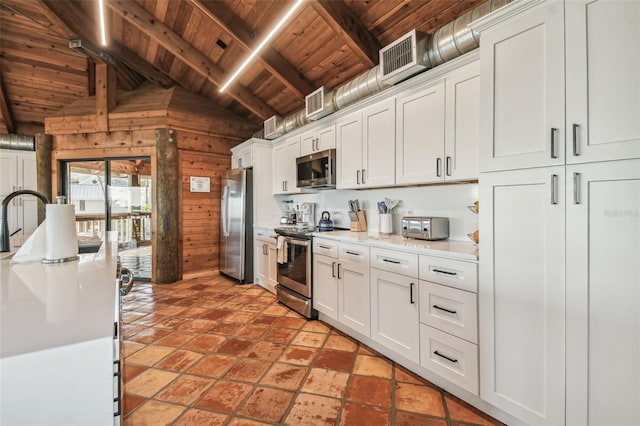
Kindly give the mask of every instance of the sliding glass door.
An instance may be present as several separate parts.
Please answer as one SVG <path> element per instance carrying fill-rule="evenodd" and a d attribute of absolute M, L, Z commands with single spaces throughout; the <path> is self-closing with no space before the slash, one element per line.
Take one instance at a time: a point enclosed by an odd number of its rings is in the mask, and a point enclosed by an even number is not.
<path fill-rule="evenodd" d="M 75 205 L 76 219 L 76 226 L 81 251 L 92 251 L 99 247 L 106 231 L 118 230 L 121 263 L 135 274 L 136 279 L 151 279 L 151 235 L 152 187 L 150 158 L 120 158 L 65 161 L 63 168 L 66 172 L 63 178 L 63 188 L 69 204 Z"/>

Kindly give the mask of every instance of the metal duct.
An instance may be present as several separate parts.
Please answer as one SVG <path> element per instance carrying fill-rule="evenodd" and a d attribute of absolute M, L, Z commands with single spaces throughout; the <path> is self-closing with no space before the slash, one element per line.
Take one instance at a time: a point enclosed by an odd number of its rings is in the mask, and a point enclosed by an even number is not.
<path fill-rule="evenodd" d="M 0 134 L 0 149 L 22 150 L 25 151 L 35 151 L 35 136 L 30 136 L 11 134 Z"/>
<path fill-rule="evenodd" d="M 428 46 L 424 54 L 427 58 L 431 68 L 435 67 L 473 50 L 479 47 L 480 35 L 469 28 L 468 24 L 509 3 L 514 0 L 488 0 L 473 9 L 435 31 L 427 44 Z M 387 85 L 381 82 L 380 77 L 379 66 L 376 66 L 333 90 L 334 102 L 336 111 L 383 90 Z M 305 108 L 289 115 L 284 118 L 284 134 L 288 133 L 310 122 L 305 118 Z M 259 137 L 263 132 L 255 132 L 254 137 Z"/>

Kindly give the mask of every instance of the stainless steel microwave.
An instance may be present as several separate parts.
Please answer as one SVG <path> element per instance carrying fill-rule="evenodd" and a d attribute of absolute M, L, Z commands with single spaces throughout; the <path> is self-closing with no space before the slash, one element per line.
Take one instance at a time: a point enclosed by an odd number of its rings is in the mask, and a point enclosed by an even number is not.
<path fill-rule="evenodd" d="M 330 149 L 296 158 L 297 180 L 297 186 L 301 188 L 335 188 L 336 184 L 336 149 Z"/>

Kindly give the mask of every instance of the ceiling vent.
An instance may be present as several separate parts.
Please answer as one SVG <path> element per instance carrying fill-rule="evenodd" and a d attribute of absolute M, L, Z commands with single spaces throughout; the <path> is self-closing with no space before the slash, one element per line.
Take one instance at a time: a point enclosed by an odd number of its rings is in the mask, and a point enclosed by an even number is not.
<path fill-rule="evenodd" d="M 432 67 L 427 54 L 426 55 L 430 35 L 414 30 L 410 32 L 392 43 L 386 46 L 379 51 L 379 59 L 381 71 L 381 81 L 390 84 L 395 84 L 407 78 Z"/>
<path fill-rule="evenodd" d="M 271 140 L 283 135 L 285 133 L 283 125 L 284 121 L 282 117 L 275 115 L 264 121 L 264 138 L 270 140 Z"/>
<path fill-rule="evenodd" d="M 333 100 L 333 91 L 327 89 L 323 86 L 306 96 L 305 100 L 306 108 L 306 119 L 315 121 L 332 113 L 335 111 L 335 106 Z"/>

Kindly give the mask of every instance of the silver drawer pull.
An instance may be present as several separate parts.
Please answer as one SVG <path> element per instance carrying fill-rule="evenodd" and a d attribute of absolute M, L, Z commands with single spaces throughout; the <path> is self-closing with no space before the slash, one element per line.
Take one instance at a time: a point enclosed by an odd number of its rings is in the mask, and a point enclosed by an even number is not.
<path fill-rule="evenodd" d="M 389 259 L 383 259 L 385 258 L 381 259 L 385 262 L 386 262 L 394 264 L 399 264 L 402 262 L 398 261 Z"/>
<path fill-rule="evenodd" d="M 558 156 L 556 152 L 556 136 L 558 129 L 556 128 L 551 128 L 551 158 L 553 159 L 558 158 Z"/>
<path fill-rule="evenodd" d="M 414 289 L 415 283 L 411 282 L 413 283 L 410 283 L 410 302 L 411 304 L 415 304 L 414 297 Z"/>
<path fill-rule="evenodd" d="M 433 272 L 446 274 L 447 275 L 456 276 L 457 274 L 457 272 L 443 271 L 445 270 L 435 269 L 434 267 Z"/>
<path fill-rule="evenodd" d="M 356 256 L 360 256 L 361 254 L 357 252 L 349 251 L 348 250 L 344 252 L 347 254 Z"/>
<path fill-rule="evenodd" d="M 319 244 L 318 247 L 320 248 L 327 249 L 331 249 L 331 247 L 329 246 Z"/>
<path fill-rule="evenodd" d="M 332 262 L 332 277 L 336 277 L 335 270 L 336 262 Z"/>
<path fill-rule="evenodd" d="M 432 305 L 433 308 L 446 312 L 452 314 L 457 314 L 457 311 L 453 310 L 451 310 L 441 307 L 437 305 Z"/>
<path fill-rule="evenodd" d="M 447 360 L 453 363 L 457 363 L 459 361 L 456 359 L 454 359 L 442 354 L 440 354 L 437 350 L 433 352 L 434 354 Z"/>

